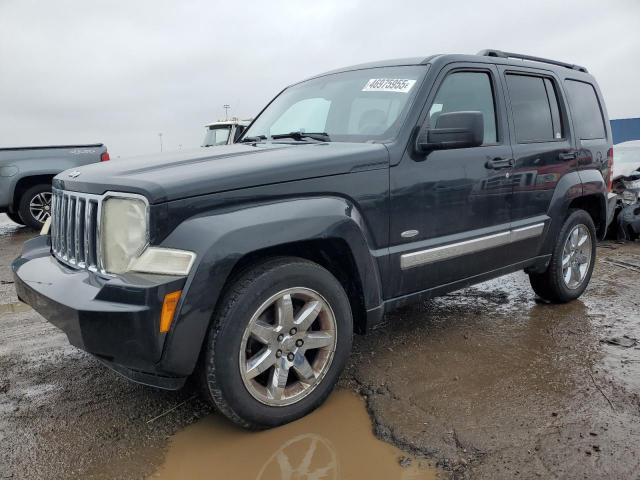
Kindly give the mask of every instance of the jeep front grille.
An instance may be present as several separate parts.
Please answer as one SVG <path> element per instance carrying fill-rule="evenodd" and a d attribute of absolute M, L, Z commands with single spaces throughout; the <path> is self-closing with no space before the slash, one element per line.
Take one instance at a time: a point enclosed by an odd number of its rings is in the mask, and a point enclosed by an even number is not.
<path fill-rule="evenodd" d="M 52 250 L 55 257 L 65 264 L 78 268 L 83 268 L 95 271 L 100 268 L 99 249 L 99 221 L 100 217 L 102 196 L 61 190 L 53 188 L 51 234 Z"/>

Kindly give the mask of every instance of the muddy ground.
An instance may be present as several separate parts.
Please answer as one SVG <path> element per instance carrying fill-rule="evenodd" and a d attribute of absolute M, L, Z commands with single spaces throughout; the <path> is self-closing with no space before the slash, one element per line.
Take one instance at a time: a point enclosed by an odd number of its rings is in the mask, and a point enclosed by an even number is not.
<path fill-rule="evenodd" d="M 340 385 L 362 394 L 378 437 L 400 447 L 413 457 L 429 459 L 441 467 L 441 477 L 493 479 L 534 478 L 607 478 L 640 479 L 640 345 L 632 339 L 640 339 L 640 244 L 603 243 L 598 249 L 598 261 L 591 285 L 581 300 L 562 306 L 538 303 L 522 272 L 396 312 L 388 317 L 385 326 L 369 335 L 355 338 L 354 352 Z M 16 226 L 0 214 L 0 478 L 144 478 L 157 472 L 164 462 L 170 437 L 210 413 L 191 387 L 179 392 L 163 392 L 129 383 L 86 354 L 68 345 L 65 336 L 28 308 L 17 303 L 8 265 L 32 233 Z"/>

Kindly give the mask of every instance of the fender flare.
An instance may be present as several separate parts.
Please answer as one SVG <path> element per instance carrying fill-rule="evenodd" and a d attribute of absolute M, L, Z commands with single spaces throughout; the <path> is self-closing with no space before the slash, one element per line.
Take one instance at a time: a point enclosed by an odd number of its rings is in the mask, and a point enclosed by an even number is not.
<path fill-rule="evenodd" d="M 539 255 L 549 255 L 552 253 L 556 239 L 564 222 L 571 203 L 575 200 L 588 196 L 597 196 L 602 220 L 606 223 L 606 187 L 600 173 L 595 170 L 587 170 L 583 171 L 574 171 L 566 174 L 559 181 L 555 189 L 547 214 L 552 219 L 546 231 L 544 240 Z"/>
<path fill-rule="evenodd" d="M 190 375 L 194 369 L 216 305 L 234 267 L 243 256 L 266 248 L 305 241 L 339 239 L 347 245 L 354 261 L 364 297 L 365 309 L 372 309 L 382 305 L 382 290 L 378 268 L 369 246 L 371 242 L 363 217 L 353 203 L 341 197 L 311 197 L 293 199 L 196 216 L 182 223 L 161 243 L 165 247 L 196 251 L 197 259 L 184 287 L 186 293 L 183 297 L 173 326 L 166 339 L 160 367 L 175 374 Z"/>
<path fill-rule="evenodd" d="M 607 214 L 608 194 L 608 187 L 600 171 L 596 169 L 586 169 L 577 171 L 580 177 L 583 185 L 583 196 L 596 198 L 598 202 L 599 218 L 600 222 L 595 225 L 600 239 L 604 239 L 609 221 Z"/>

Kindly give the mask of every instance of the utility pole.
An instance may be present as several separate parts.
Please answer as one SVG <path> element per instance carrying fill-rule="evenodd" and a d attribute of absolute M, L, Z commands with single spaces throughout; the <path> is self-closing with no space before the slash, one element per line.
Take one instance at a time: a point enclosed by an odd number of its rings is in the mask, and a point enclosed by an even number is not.
<path fill-rule="evenodd" d="M 230 105 L 226 104 L 222 106 L 225 110 L 225 121 L 228 121 L 228 111 L 230 107 Z"/>
<path fill-rule="evenodd" d="M 163 150 L 163 145 L 162 138 L 163 134 L 162 133 L 158 133 L 160 144 L 160 152 L 164 151 Z"/>

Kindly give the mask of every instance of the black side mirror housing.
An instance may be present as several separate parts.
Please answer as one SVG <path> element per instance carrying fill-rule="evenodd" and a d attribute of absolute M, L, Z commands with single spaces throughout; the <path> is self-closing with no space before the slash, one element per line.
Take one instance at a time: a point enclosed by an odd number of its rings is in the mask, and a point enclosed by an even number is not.
<path fill-rule="evenodd" d="M 476 147 L 483 144 L 484 136 L 484 123 L 482 111 L 460 111 L 440 114 L 434 128 L 423 129 L 419 134 L 417 140 L 417 150 L 422 153 L 426 153 L 432 150 Z"/>

